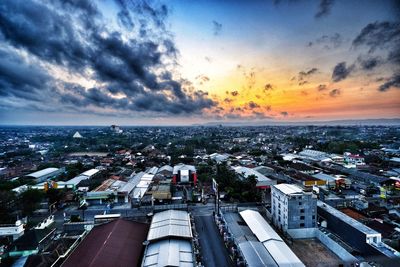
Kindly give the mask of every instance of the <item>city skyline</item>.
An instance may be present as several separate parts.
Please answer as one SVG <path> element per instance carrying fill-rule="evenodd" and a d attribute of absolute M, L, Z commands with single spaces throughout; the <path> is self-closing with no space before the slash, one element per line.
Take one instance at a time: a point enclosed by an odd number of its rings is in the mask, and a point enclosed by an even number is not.
<path fill-rule="evenodd" d="M 0 63 L 0 124 L 87 125 L 123 124 L 128 125 L 170 125 L 203 124 L 212 122 L 231 123 L 262 123 L 400 118 L 400 35 L 399 4 L 394 1 L 300 1 L 110 1 L 101 2 L 89 1 L 5 1 L 0 4 L 0 53 L 3 59 Z"/>

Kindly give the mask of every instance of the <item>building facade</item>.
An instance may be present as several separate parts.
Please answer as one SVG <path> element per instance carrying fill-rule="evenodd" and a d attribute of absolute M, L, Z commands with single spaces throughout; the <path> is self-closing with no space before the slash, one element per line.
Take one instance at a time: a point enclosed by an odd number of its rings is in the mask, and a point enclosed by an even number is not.
<path fill-rule="evenodd" d="M 317 198 L 310 192 L 305 192 L 298 186 L 291 184 L 280 184 L 271 186 L 271 210 L 273 223 L 282 230 L 286 232 L 292 229 L 298 229 L 315 228 L 316 226 Z"/>

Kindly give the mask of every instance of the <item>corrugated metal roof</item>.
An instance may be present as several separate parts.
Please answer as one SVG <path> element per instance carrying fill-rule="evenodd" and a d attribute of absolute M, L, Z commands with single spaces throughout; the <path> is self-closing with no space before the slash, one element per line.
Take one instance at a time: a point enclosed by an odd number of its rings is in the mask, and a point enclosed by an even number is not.
<path fill-rule="evenodd" d="M 165 171 L 172 172 L 173 170 L 173 168 L 172 167 L 168 165 L 163 165 L 165 166 L 160 167 L 158 171 L 158 173 L 163 172 L 161 171 Z"/>
<path fill-rule="evenodd" d="M 82 181 L 90 178 L 87 176 L 80 175 L 78 176 L 77 176 L 71 179 L 66 182 L 68 184 L 72 184 L 76 186 L 77 185 Z"/>
<path fill-rule="evenodd" d="M 193 237 L 192 234 L 189 214 L 185 211 L 172 210 L 168 210 L 158 213 L 156 213 L 153 217 L 147 239 L 150 241 L 164 238 L 173 236 L 178 237 L 187 238 L 191 239 Z"/>
<path fill-rule="evenodd" d="M 97 169 L 91 169 L 89 170 L 88 170 L 82 173 L 81 175 L 87 176 L 90 177 L 94 175 L 100 171 Z"/>
<path fill-rule="evenodd" d="M 263 244 L 257 241 L 245 241 L 247 242 L 242 242 L 238 245 L 242 253 L 247 264 L 247 266 L 252 267 L 274 266 L 278 266 L 275 262 L 274 260 L 263 245 Z"/>
<path fill-rule="evenodd" d="M 240 214 L 253 233 L 264 246 L 277 264 L 280 266 L 284 266 L 299 267 L 304 265 L 299 259 L 286 244 L 282 239 L 266 221 L 259 212 L 251 210 L 247 210 L 240 212 Z"/>
<path fill-rule="evenodd" d="M 271 240 L 270 241 L 262 242 L 264 246 L 279 266 L 296 267 L 305 267 L 305 266 L 300 260 L 293 252 L 283 241 Z"/>
<path fill-rule="evenodd" d="M 251 210 L 247 210 L 240 212 L 240 214 L 246 223 L 260 242 L 262 242 L 273 239 L 278 240 L 282 240 L 281 238 L 265 220 L 260 214 L 259 212 Z"/>
<path fill-rule="evenodd" d="M 140 263 L 141 254 L 148 229 L 148 225 L 146 224 L 119 219 L 111 222 L 94 227 L 79 245 L 65 261 L 62 265 L 64 267 L 94 267 L 98 266 L 111 267 L 120 266 L 118 267 L 138 266 Z"/>
<path fill-rule="evenodd" d="M 184 240 L 180 240 L 170 239 L 168 240 L 164 240 L 158 241 L 148 245 L 144 257 L 142 266 L 144 267 L 157 266 L 161 267 L 166 266 L 175 266 L 190 267 L 194 266 L 192 249 L 190 241 Z"/>
<path fill-rule="evenodd" d="M 48 168 L 38 171 L 32 173 L 27 175 L 28 176 L 32 177 L 37 178 L 47 175 L 51 174 L 58 171 L 60 169 L 56 168 Z"/>

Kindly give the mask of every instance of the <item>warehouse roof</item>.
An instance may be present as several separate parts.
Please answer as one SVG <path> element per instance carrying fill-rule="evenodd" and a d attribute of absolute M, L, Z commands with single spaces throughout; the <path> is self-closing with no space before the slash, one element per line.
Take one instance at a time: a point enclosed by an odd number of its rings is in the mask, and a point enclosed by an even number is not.
<path fill-rule="evenodd" d="M 149 244 L 145 252 L 142 267 L 154 266 L 180 266 L 185 267 L 194 266 L 192 249 L 190 241 L 186 240 L 167 239 L 169 240 L 162 240 Z"/>
<path fill-rule="evenodd" d="M 239 213 L 250 228 L 254 234 L 263 245 L 274 260 L 279 266 L 303 267 L 304 265 L 299 259 L 281 238 L 257 211 L 250 210 L 246 210 Z"/>
<path fill-rule="evenodd" d="M 274 260 L 271 256 L 267 251 L 261 242 L 255 241 L 245 241 L 247 242 L 243 242 L 239 243 L 239 247 L 247 264 L 247 266 L 252 267 L 274 266 L 278 266 L 275 262 Z"/>
<path fill-rule="evenodd" d="M 28 176 L 36 178 L 40 178 L 40 177 L 54 173 L 58 171 L 60 169 L 56 168 L 48 168 L 38 171 L 32 173 L 27 175 Z"/>
<path fill-rule="evenodd" d="M 91 169 L 89 170 L 88 170 L 82 173 L 81 175 L 87 176 L 90 177 L 94 175 L 100 171 L 97 169 Z"/>
<path fill-rule="evenodd" d="M 91 231 L 61 266 L 65 267 L 98 266 L 113 267 L 117 265 L 120 266 L 139 266 L 141 254 L 148 229 L 148 225 L 146 224 L 119 219 L 114 221 L 94 227 Z"/>
<path fill-rule="evenodd" d="M 160 239 L 168 237 L 175 237 L 186 238 L 190 239 L 193 237 L 191 227 L 190 220 L 188 212 L 184 211 L 174 210 L 168 210 L 158 213 L 154 214 L 148 235 L 148 241 Z"/>

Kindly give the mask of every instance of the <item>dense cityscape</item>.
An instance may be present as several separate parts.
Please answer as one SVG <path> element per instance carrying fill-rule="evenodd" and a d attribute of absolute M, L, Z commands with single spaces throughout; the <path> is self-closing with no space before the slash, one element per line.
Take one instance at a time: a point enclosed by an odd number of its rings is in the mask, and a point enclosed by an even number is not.
<path fill-rule="evenodd" d="M 399 260 L 400 225 L 400 128 L 396 126 L 285 126 L 243 127 L 221 126 L 155 127 L 121 127 L 114 125 L 107 127 L 1 127 L 0 177 L 1 263 L 18 266 L 100 266 L 122 261 L 119 266 L 264 266 L 318 266 L 322 262 L 327 266 L 370 264 L 362 266 L 391 266 Z"/>
<path fill-rule="evenodd" d="M 0 267 L 332 267 L 400 267 L 400 0 L 55 0 L 0 0 Z"/>

